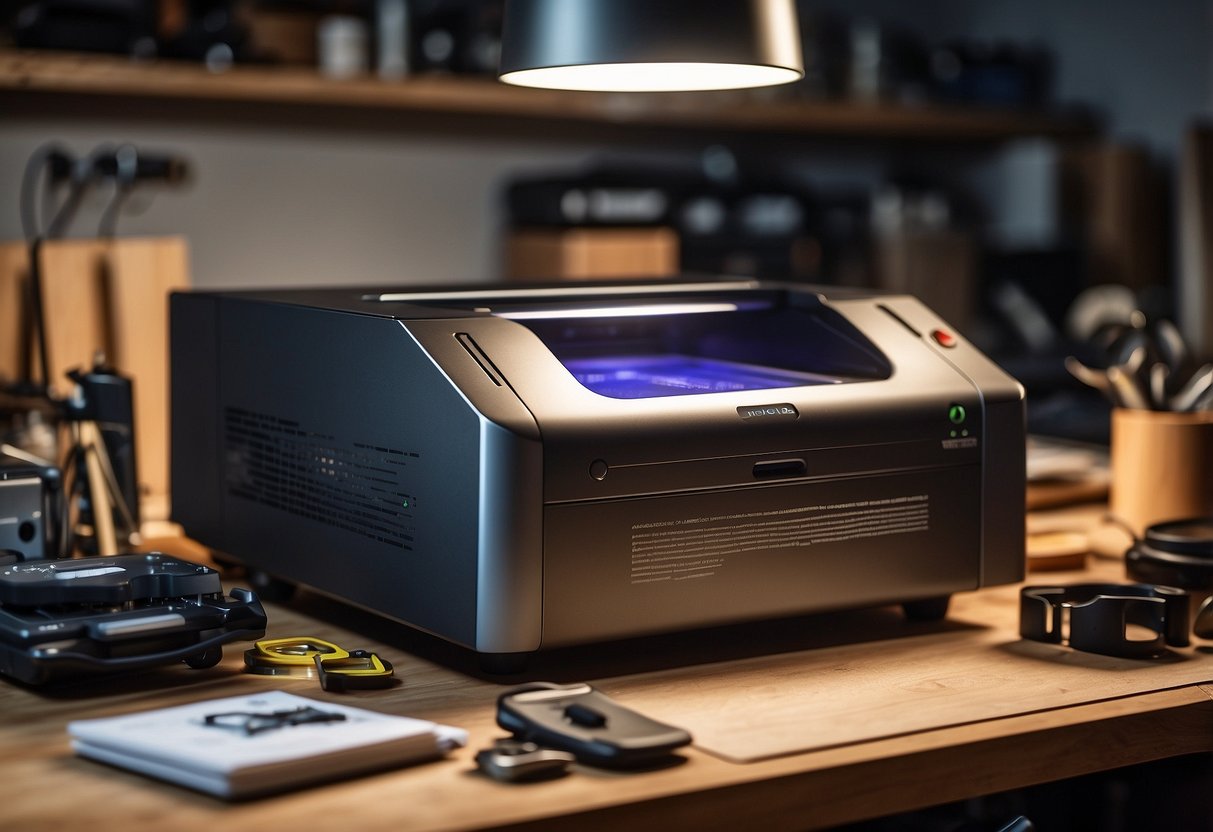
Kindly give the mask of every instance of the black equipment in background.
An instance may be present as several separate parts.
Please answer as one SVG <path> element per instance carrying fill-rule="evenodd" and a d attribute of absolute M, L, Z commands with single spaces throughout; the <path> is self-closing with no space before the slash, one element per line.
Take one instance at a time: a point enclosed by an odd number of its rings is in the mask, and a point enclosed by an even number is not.
<path fill-rule="evenodd" d="M 40 48 L 150 56 L 156 52 L 155 30 L 156 10 L 154 0 L 37 0 L 21 5 L 14 18 L 13 36 L 17 46 L 23 48 Z"/>
<path fill-rule="evenodd" d="M 540 229 L 671 228 L 678 234 L 678 271 L 692 273 L 744 275 L 759 278 L 808 282 L 822 279 L 823 244 L 820 234 L 820 207 L 808 189 L 782 176 L 780 171 L 761 169 L 739 172 L 737 159 L 724 147 L 705 149 L 699 170 L 669 171 L 636 164 L 616 165 L 608 163 L 567 175 L 519 177 L 508 182 L 503 195 L 508 226 L 511 230 Z"/>
<path fill-rule="evenodd" d="M 34 559 L 70 557 L 77 553 L 114 555 L 139 542 L 139 512 L 132 381 L 99 359 L 90 370 L 74 369 L 67 374 L 75 386 L 70 399 L 49 401 L 54 422 L 66 427 L 70 437 L 61 468 L 15 445 L 0 444 L 0 553 L 10 562 Z M 48 403 L 41 398 L 36 400 L 44 409 Z"/>
<path fill-rule="evenodd" d="M 0 566 L 9 563 L 54 557 L 58 554 L 60 521 L 62 509 L 62 481 L 58 469 L 19 461 L 6 453 L 8 449 L 0 449 Z"/>
<path fill-rule="evenodd" d="M 74 368 L 68 375 L 76 384 L 74 393 L 64 404 L 64 418 L 70 423 L 73 443 L 68 452 L 65 465 L 69 514 L 74 514 L 74 519 L 65 535 L 64 554 L 69 556 L 77 545 L 90 554 L 112 555 L 119 553 L 120 543 L 137 543 L 139 527 L 132 382 L 99 359 L 87 373 Z"/>
<path fill-rule="evenodd" d="M 54 142 L 38 147 L 25 165 L 20 194 L 20 213 L 29 259 L 21 342 L 24 351 L 19 379 L 0 386 L 5 414 L 19 423 L 24 413 L 40 412 L 51 427 L 69 426 L 71 437 L 68 453 L 60 455 L 53 432 L 46 448 L 35 455 L 5 446 L 0 457 L 13 457 L 49 473 L 42 475 L 47 507 L 40 516 L 41 527 L 27 540 L 17 539 L 21 546 L 0 546 L 19 558 L 72 556 L 77 541 L 84 543 L 85 553 L 118 554 L 120 533 L 123 543 L 137 543 L 139 526 L 138 489 L 134 439 L 134 411 L 131 380 L 97 357 L 91 370 L 68 372 L 76 390 L 65 400 L 51 385 L 52 364 L 46 330 L 51 311 L 44 308 L 41 245 L 65 235 L 85 195 L 98 186 L 109 186 L 113 193 L 99 221 L 99 236 L 112 237 L 120 211 L 130 193 L 144 183 L 178 185 L 190 178 L 188 162 L 172 153 L 146 153 L 129 144 L 101 144 L 81 158 Z M 112 336 L 115 325 L 107 308 L 101 309 L 106 331 Z M 25 513 L 29 495 L 12 496 Z M 0 495 L 0 509 L 10 502 Z"/>

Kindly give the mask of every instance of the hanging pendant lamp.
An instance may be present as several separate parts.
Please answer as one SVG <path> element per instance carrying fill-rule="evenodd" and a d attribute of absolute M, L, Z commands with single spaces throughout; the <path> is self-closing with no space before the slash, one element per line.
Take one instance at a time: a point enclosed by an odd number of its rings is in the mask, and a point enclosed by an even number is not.
<path fill-rule="evenodd" d="M 523 86 L 570 90 L 642 92 L 730 89 L 776 85 L 801 79 L 804 73 L 794 0 L 506 0 L 499 77 L 502 82 Z"/>

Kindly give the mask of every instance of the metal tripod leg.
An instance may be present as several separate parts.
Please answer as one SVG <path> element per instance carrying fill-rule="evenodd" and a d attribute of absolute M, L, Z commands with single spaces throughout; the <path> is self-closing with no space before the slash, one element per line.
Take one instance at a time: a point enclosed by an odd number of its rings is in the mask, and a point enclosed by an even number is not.
<path fill-rule="evenodd" d="M 114 555 L 120 553 L 113 517 L 113 509 L 117 508 L 128 533 L 126 542 L 136 544 L 141 540 L 132 513 L 123 496 L 115 475 L 99 428 L 96 422 L 86 420 L 76 423 L 76 440 L 83 453 L 93 517 L 97 550 L 98 555 Z"/>

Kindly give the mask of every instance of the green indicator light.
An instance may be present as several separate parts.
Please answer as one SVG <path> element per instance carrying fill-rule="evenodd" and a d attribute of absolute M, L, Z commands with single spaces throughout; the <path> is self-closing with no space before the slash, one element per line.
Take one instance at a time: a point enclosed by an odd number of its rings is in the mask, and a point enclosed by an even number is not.
<path fill-rule="evenodd" d="M 963 430 L 962 430 L 961 434 L 966 437 L 969 435 L 969 431 L 967 429 Z"/>
<path fill-rule="evenodd" d="M 951 430 L 950 433 L 950 437 L 954 438 L 957 437 L 957 431 L 955 430 Z"/>
<path fill-rule="evenodd" d="M 402 501 L 402 507 L 407 508 L 410 506 L 410 500 L 406 499 Z"/>
<path fill-rule="evenodd" d="M 948 414 L 949 420 L 954 424 L 958 425 L 964 423 L 967 415 L 964 406 L 957 404 L 953 404 L 950 408 Z"/>

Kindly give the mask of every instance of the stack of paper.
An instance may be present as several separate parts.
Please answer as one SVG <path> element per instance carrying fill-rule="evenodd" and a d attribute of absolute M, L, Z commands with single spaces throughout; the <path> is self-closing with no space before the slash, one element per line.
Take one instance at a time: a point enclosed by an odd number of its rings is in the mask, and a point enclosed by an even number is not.
<path fill-rule="evenodd" d="M 227 698 L 109 718 L 77 721 L 67 725 L 78 754 L 226 798 L 243 798 L 439 757 L 453 748 L 466 744 L 466 732 L 448 726 L 310 699 L 279 691 L 241 697 Z"/>

